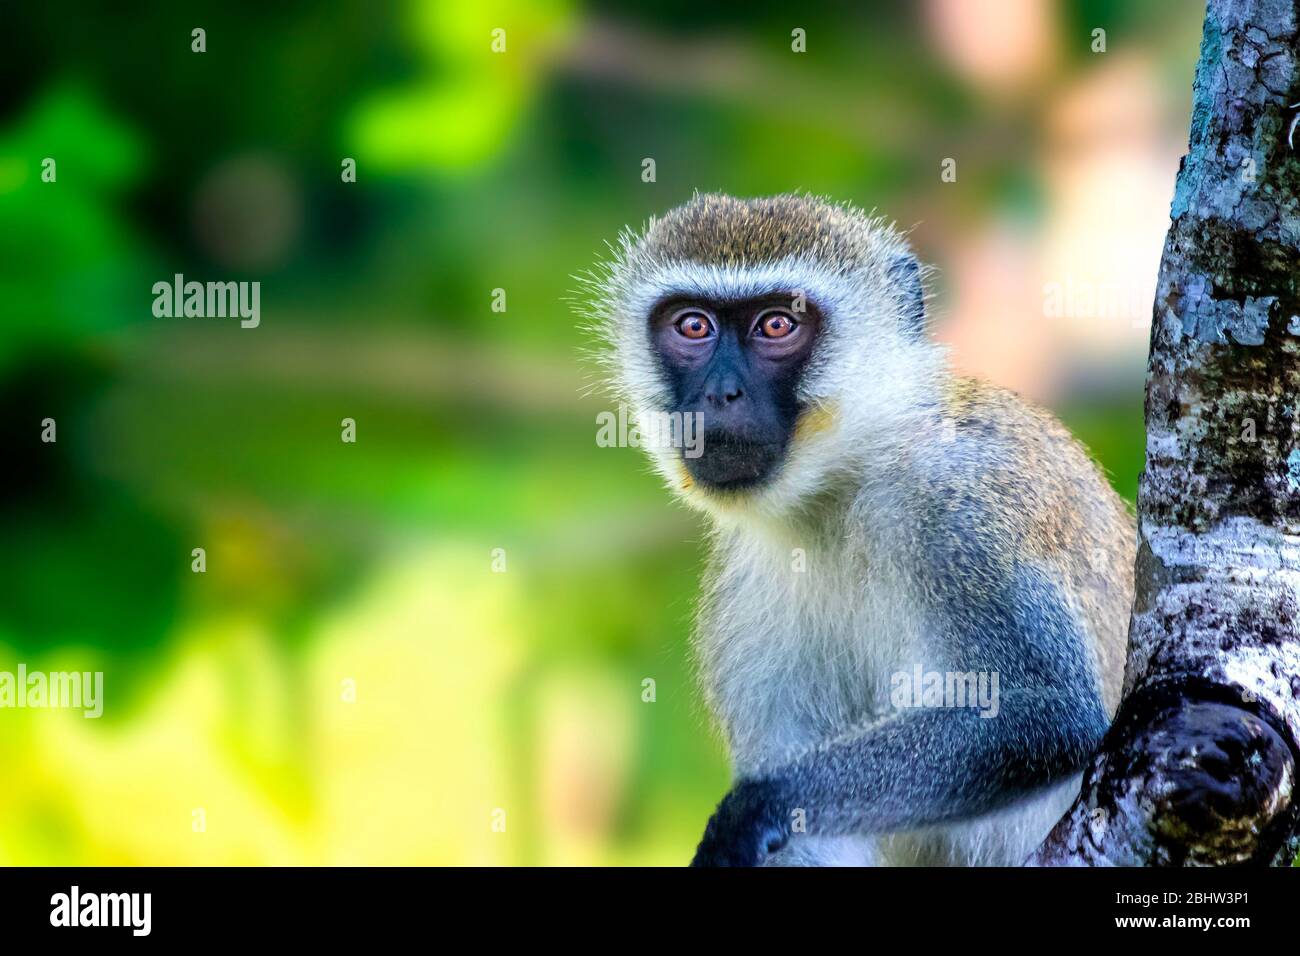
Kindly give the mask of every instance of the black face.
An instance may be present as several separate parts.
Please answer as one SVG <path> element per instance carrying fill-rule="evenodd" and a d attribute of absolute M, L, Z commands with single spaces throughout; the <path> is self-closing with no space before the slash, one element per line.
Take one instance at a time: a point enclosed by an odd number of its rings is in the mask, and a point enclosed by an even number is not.
<path fill-rule="evenodd" d="M 702 413 L 703 447 L 698 457 L 683 457 L 690 475 L 701 484 L 718 489 L 746 489 L 763 483 L 773 472 L 787 450 L 801 408 L 796 389 L 822 322 L 820 314 L 810 302 L 796 312 L 794 294 L 780 294 L 762 298 L 723 303 L 676 298 L 661 303 L 650 315 L 651 335 L 672 391 L 675 413 Z"/>

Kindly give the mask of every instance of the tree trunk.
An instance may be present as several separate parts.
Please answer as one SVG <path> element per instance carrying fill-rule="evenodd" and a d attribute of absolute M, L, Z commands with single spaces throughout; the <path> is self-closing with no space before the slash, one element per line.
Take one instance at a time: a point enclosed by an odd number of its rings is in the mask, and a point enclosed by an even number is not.
<path fill-rule="evenodd" d="M 1300 75 L 1300 0 L 1209 0 L 1196 76 L 1189 148 L 1178 175 L 1155 301 L 1146 394 L 1147 461 L 1138 496 L 1139 539 L 1123 703 L 1101 750 L 1086 773 L 1080 797 L 1028 862 L 1040 865 L 1179 865 L 1290 862 L 1297 850 L 1297 757 L 1300 741 L 1300 209 Z"/>

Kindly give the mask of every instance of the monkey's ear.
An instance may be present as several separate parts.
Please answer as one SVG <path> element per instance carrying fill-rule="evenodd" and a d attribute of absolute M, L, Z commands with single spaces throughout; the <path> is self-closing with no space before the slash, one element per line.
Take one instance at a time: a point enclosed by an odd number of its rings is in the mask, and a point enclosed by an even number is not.
<path fill-rule="evenodd" d="M 915 337 L 921 337 L 926 333 L 925 294 L 919 262 L 915 256 L 910 253 L 896 255 L 889 268 L 889 278 L 901 288 L 900 300 L 902 305 L 901 319 L 904 329 Z"/>

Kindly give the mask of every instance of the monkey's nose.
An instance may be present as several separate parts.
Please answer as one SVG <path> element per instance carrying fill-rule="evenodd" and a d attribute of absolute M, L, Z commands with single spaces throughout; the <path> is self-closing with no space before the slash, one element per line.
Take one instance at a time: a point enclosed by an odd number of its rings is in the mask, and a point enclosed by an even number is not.
<path fill-rule="evenodd" d="M 743 392 L 738 382 L 734 380 L 728 380 L 710 386 L 706 389 L 705 397 L 708 402 L 716 407 L 724 407 L 739 399 L 743 396 Z"/>

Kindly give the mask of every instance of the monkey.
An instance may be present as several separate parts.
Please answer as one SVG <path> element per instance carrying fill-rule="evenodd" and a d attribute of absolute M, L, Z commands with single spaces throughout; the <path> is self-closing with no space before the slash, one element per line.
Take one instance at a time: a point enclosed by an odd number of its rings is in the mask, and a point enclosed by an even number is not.
<path fill-rule="evenodd" d="M 580 295 L 608 382 L 638 416 L 694 415 L 702 427 L 701 452 L 692 458 L 670 440 L 649 443 L 650 458 L 673 494 L 708 517 L 709 558 L 691 640 L 699 683 L 730 756 L 733 782 L 707 823 L 692 866 L 1017 865 L 1038 845 L 1078 792 L 1083 767 L 1107 731 L 1120 697 L 1136 545 L 1135 518 L 1087 452 L 1054 417 L 1011 392 L 950 371 L 946 349 L 931 335 L 924 268 L 895 224 L 845 203 L 798 193 L 750 199 L 699 193 L 636 232 L 627 229 L 584 281 Z"/>

